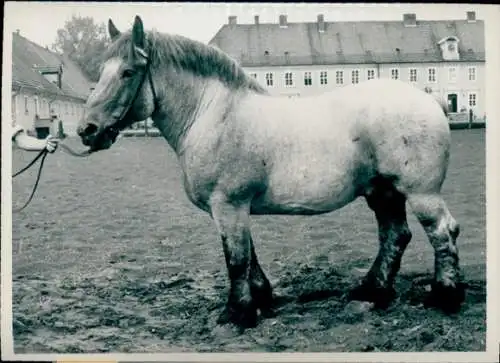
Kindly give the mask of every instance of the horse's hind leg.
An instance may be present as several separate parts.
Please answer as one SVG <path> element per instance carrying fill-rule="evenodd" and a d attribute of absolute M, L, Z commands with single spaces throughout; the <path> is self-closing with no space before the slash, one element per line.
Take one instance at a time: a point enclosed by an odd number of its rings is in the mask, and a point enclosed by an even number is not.
<path fill-rule="evenodd" d="M 256 255 L 253 240 L 251 240 L 251 252 L 250 275 L 250 285 L 252 297 L 256 306 L 260 311 L 264 317 L 270 317 L 274 315 L 273 304 L 273 297 L 271 285 L 260 265 Z"/>
<path fill-rule="evenodd" d="M 230 289 L 228 301 L 225 310 L 219 319 L 219 323 L 231 322 L 242 328 L 254 327 L 257 323 L 257 309 L 266 310 L 272 299 L 272 292 L 270 284 L 259 265 L 254 249 L 249 227 L 249 203 L 232 203 L 226 199 L 224 195 L 219 194 L 211 197 L 211 213 L 222 239 L 224 253 L 230 281 Z"/>
<path fill-rule="evenodd" d="M 395 296 L 394 284 L 394 280 L 399 270 L 402 257 L 405 250 L 411 239 L 411 233 L 408 227 L 405 207 L 406 199 L 404 195 L 397 191 L 389 180 L 380 178 L 373 181 L 373 191 L 366 198 L 368 205 L 375 213 L 378 225 L 379 240 L 380 244 L 378 254 L 371 268 L 363 280 L 360 286 L 356 287 L 350 294 L 351 299 L 369 301 L 374 302 L 377 308 L 387 308 Z"/>
<path fill-rule="evenodd" d="M 413 194 L 408 196 L 408 200 L 415 214 L 424 228 L 431 244 L 435 252 L 435 277 L 431 294 L 428 301 L 428 304 L 439 308 L 445 312 L 452 313 L 457 312 L 465 298 L 465 294 L 464 287 L 460 280 L 459 262 L 458 251 L 456 244 L 456 240 L 459 234 L 459 225 L 452 216 L 441 196 L 437 194 Z"/>

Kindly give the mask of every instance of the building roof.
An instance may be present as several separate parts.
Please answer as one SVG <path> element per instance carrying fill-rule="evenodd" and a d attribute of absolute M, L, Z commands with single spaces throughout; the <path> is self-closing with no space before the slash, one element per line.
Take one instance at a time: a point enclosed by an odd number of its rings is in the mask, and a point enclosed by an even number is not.
<path fill-rule="evenodd" d="M 36 44 L 17 33 L 13 33 L 12 56 L 12 85 L 15 87 L 27 87 L 56 96 L 76 98 L 82 100 L 86 100 L 90 92 L 92 85 L 84 75 L 81 69 L 64 55 L 60 55 Z M 43 71 L 57 71 L 62 65 L 62 85 L 61 89 L 55 84 L 45 78 L 40 72 Z"/>
<path fill-rule="evenodd" d="M 382 63 L 429 62 L 442 62 L 443 60 L 438 42 L 442 39 L 453 36 L 459 38 L 458 49 L 461 61 L 485 61 L 484 24 L 483 20 L 475 20 L 475 13 L 469 11 L 466 16 L 472 19 L 434 21 L 416 20 L 413 14 L 405 14 L 403 21 L 323 22 L 323 15 L 318 15 L 318 22 L 287 23 L 285 15 L 280 17 L 281 24 L 259 23 L 257 15 L 255 24 L 236 24 L 236 17 L 230 17 L 229 24 L 224 24 L 210 42 L 240 62 L 241 66 L 306 65 Z M 413 26 L 404 23 L 413 15 Z"/>

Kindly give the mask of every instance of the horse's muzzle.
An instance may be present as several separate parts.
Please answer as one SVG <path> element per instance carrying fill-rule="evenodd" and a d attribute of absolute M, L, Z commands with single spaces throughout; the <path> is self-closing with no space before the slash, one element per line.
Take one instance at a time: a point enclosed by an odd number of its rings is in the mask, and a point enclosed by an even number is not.
<path fill-rule="evenodd" d="M 89 146 L 92 142 L 93 139 L 95 139 L 97 134 L 99 130 L 99 128 L 96 124 L 92 123 L 86 123 L 88 124 L 79 125 L 77 129 L 77 134 L 81 137 L 83 145 Z"/>
<path fill-rule="evenodd" d="M 78 135 L 80 136 L 83 144 L 90 147 L 90 151 L 95 151 L 107 149 L 114 143 L 119 133 L 119 130 L 112 128 L 107 128 L 100 130 L 98 126 L 92 123 L 87 123 L 87 124 L 79 126 L 77 130 Z"/>

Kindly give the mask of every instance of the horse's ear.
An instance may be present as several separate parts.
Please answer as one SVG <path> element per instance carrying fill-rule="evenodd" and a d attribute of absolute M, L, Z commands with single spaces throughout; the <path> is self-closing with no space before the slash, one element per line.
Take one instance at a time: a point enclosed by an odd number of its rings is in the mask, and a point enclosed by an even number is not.
<path fill-rule="evenodd" d="M 136 16 L 134 22 L 132 33 L 133 46 L 135 46 L 141 49 L 144 49 L 145 37 L 143 25 L 141 18 L 138 16 Z"/>
<path fill-rule="evenodd" d="M 110 37 L 112 41 L 116 40 L 121 34 L 121 33 L 115 26 L 111 19 L 109 19 L 108 22 L 108 30 Z"/>

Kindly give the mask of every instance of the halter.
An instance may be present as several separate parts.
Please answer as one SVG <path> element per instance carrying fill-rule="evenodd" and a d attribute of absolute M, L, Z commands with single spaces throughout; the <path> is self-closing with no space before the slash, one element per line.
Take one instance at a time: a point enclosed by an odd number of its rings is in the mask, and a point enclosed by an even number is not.
<path fill-rule="evenodd" d="M 114 111 L 112 115 L 117 121 L 112 125 L 107 127 L 106 129 L 116 135 L 118 135 L 120 129 L 119 125 L 125 118 L 130 109 L 135 102 L 143 85 L 147 76 L 151 87 L 153 99 L 154 107 L 153 113 L 156 108 L 157 104 L 157 99 L 155 89 L 153 82 L 151 71 L 151 65 L 150 58 L 144 50 L 136 46 L 135 45 L 134 49 L 136 53 L 146 60 L 145 70 L 142 77 L 140 81 L 135 84 L 135 90 L 134 97 L 125 105 L 120 106 L 117 110 Z"/>

